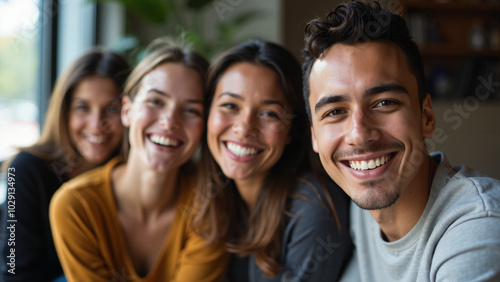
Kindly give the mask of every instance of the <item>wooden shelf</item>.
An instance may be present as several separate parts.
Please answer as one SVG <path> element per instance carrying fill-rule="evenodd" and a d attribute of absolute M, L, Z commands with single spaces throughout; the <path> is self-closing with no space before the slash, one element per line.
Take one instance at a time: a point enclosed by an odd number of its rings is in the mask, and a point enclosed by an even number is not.
<path fill-rule="evenodd" d="M 451 12 L 457 12 L 461 11 L 465 12 L 469 12 L 472 10 L 476 11 L 496 13 L 500 13 L 500 2 L 497 3 L 493 2 L 464 2 L 450 1 L 446 2 L 422 1 L 409 1 L 404 4 L 407 10 L 433 10 L 437 12 L 444 12 L 442 11 Z"/>
<path fill-rule="evenodd" d="M 490 48 L 485 48 L 481 50 L 474 50 L 466 46 L 459 47 L 445 44 L 437 43 L 425 43 L 427 44 L 422 44 L 419 48 L 422 55 L 425 56 L 453 56 L 476 57 L 498 57 L 500 60 L 500 50 L 494 50 Z"/>
<path fill-rule="evenodd" d="M 467 2 L 463 0 L 450 0 L 442 3 L 429 0 L 402 0 L 403 13 L 408 20 L 410 30 L 419 47 L 426 71 L 428 89 L 435 98 L 446 100 L 457 98 L 462 99 L 475 91 L 478 76 L 484 76 L 493 75 L 492 79 L 497 82 L 500 78 L 500 48 L 491 43 L 496 41 L 500 35 L 498 28 L 500 17 L 500 0 L 488 2 L 486 0 L 474 2 Z M 485 46 L 479 50 L 474 50 L 470 45 L 475 36 L 475 44 Z M 491 94 L 493 99 L 500 99 L 500 89 Z"/>

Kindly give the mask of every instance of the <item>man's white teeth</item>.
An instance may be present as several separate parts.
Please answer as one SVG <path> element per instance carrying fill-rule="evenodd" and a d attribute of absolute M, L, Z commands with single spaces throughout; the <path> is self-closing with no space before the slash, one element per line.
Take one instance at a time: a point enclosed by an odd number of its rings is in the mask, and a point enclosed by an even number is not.
<path fill-rule="evenodd" d="M 244 157 L 253 155 L 257 154 L 257 149 L 253 148 L 243 147 L 233 143 L 228 142 L 227 145 L 227 149 L 228 147 L 229 151 L 236 155 L 240 157 Z"/>
<path fill-rule="evenodd" d="M 352 169 L 359 170 L 364 170 L 373 169 L 377 167 L 381 166 L 388 162 L 391 158 L 391 156 L 390 155 L 386 155 L 375 159 L 359 161 L 349 161 L 349 164 Z"/>
<path fill-rule="evenodd" d="M 153 143 L 164 146 L 172 146 L 174 147 L 178 145 L 179 144 L 178 140 L 162 136 L 158 135 L 152 135 L 150 138 Z"/>
<path fill-rule="evenodd" d="M 105 140 L 105 136 L 101 135 L 87 135 L 86 137 L 89 142 L 99 144 L 104 142 Z"/>

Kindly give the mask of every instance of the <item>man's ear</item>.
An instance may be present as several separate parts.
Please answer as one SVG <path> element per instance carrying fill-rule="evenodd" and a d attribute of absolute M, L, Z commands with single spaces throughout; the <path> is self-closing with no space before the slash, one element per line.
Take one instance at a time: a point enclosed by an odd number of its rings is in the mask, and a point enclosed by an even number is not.
<path fill-rule="evenodd" d="M 130 127 L 130 112 L 132 104 L 132 103 L 129 97 L 128 96 L 124 96 L 122 99 L 121 118 L 122 123 L 124 127 Z"/>
<path fill-rule="evenodd" d="M 312 126 L 312 124 L 310 128 L 311 132 L 312 145 L 314 152 L 318 153 L 318 147 L 314 132 L 314 130 Z"/>
<path fill-rule="evenodd" d="M 426 94 L 422 104 L 422 130 L 424 137 L 428 138 L 432 137 L 435 131 L 435 118 L 434 113 L 432 107 L 431 97 L 430 94 Z"/>

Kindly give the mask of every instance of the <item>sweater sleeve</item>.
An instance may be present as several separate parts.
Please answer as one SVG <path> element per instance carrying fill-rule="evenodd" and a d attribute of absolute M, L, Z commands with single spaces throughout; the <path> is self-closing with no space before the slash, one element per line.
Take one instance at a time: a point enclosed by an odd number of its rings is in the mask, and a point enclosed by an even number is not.
<path fill-rule="evenodd" d="M 187 222 L 186 235 L 186 239 L 184 243 L 184 247 L 181 251 L 177 263 L 173 280 L 177 282 L 201 282 L 224 281 L 224 279 L 229 261 L 229 255 L 225 250 L 223 244 L 213 244 L 207 245 L 205 240 L 199 236 L 190 228 L 190 222 L 188 219 L 190 214 L 188 209 L 182 209 L 185 215 L 182 220 Z"/>
<path fill-rule="evenodd" d="M 2 239 L 1 246 L 3 259 L 14 256 L 13 264 L 2 263 L 1 268 L 3 281 L 50 281 L 62 274 L 62 270 L 55 251 L 49 224 L 48 209 L 49 203 L 53 193 L 61 184 L 63 179 L 51 171 L 42 160 L 27 153 L 20 153 L 10 165 L 12 176 L 11 186 L 6 186 L 14 189 L 7 189 L 6 202 L 2 211 Z M 14 276 L 10 271 L 14 265 Z M 9 240 L 12 232 L 13 239 Z M 7 220 L 14 220 L 8 223 Z"/>
<path fill-rule="evenodd" d="M 105 261 L 99 249 L 98 240 L 92 226 L 92 222 L 87 208 L 70 189 L 67 189 L 63 186 L 54 196 L 50 205 L 50 218 L 54 241 L 64 272 L 68 281 L 110 281 L 113 277 Z M 117 271 L 116 275 L 121 274 Z"/>
<path fill-rule="evenodd" d="M 352 253 L 352 243 L 349 235 L 348 224 L 348 202 L 346 197 L 336 190 L 340 188 L 329 182 L 331 195 L 342 226 L 340 231 L 335 220 L 318 197 L 324 197 L 316 181 L 307 183 L 300 183 L 297 189 L 299 196 L 293 198 L 290 210 L 292 214 L 285 230 L 281 262 L 284 266 L 279 275 L 271 279 L 252 279 L 252 281 L 337 281 L 340 275 Z"/>
<path fill-rule="evenodd" d="M 205 240 L 194 234 L 191 233 L 186 243 L 185 249 L 181 252 L 177 267 L 175 276 L 173 281 L 193 282 L 198 281 L 200 282 L 205 281 L 223 281 L 229 258 L 229 256 L 221 245 L 213 244 L 206 246 Z"/>
<path fill-rule="evenodd" d="M 305 200 L 297 199 L 292 207 L 292 217 L 289 228 L 287 228 L 288 237 L 287 240 L 286 258 L 285 265 L 286 269 L 282 272 L 281 277 L 286 278 L 291 281 L 323 281 L 326 279 L 329 281 L 337 281 L 346 263 L 352 252 L 352 245 L 347 226 L 348 205 L 347 205 L 344 197 L 336 191 L 331 196 L 334 201 L 336 210 L 339 215 L 340 222 L 342 229 L 338 229 L 337 223 L 331 214 L 328 213 L 325 206 L 321 205 L 318 198 L 310 187 L 302 187 L 304 196 L 308 197 Z M 316 185 L 316 191 L 321 191 L 320 187 Z M 330 190 L 337 188 L 332 186 Z"/>
<path fill-rule="evenodd" d="M 500 214 L 490 214 L 486 217 L 472 218 L 457 225 L 446 232 L 440 240 L 436 248 L 431 268 L 431 273 L 430 281 L 500 281 Z"/>

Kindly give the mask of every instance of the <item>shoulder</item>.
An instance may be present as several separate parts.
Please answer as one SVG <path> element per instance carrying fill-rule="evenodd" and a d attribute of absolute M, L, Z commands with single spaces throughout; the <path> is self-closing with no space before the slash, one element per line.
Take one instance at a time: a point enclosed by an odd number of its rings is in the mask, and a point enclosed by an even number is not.
<path fill-rule="evenodd" d="M 328 177 L 323 177 L 319 179 L 313 172 L 305 172 L 297 178 L 296 184 L 292 191 L 291 198 L 291 207 L 299 205 L 326 207 L 328 202 L 328 198 L 330 198 L 337 209 L 347 210 L 349 199 L 339 186 Z"/>
<path fill-rule="evenodd" d="M 455 244 L 456 240 L 460 240 L 461 244 L 460 248 L 470 248 L 478 243 L 480 238 L 494 234 L 493 237 L 497 237 L 500 227 L 495 233 L 492 229 L 500 226 L 500 181 L 486 176 L 478 171 L 469 168 L 464 165 L 453 167 L 447 162 L 446 158 L 443 157 L 433 180 L 430 199 L 431 204 L 428 213 L 424 212 L 426 215 L 426 222 L 432 232 L 440 235 L 439 246 L 447 246 L 447 244 Z M 491 238 L 483 241 L 493 243 L 498 247 L 500 244 L 500 240 L 491 240 Z"/>
<path fill-rule="evenodd" d="M 447 186 L 455 187 L 454 189 L 460 187 L 466 190 L 470 190 L 471 196 L 475 196 L 485 210 L 495 210 L 500 212 L 500 180 L 491 178 L 475 170 L 469 168 L 465 166 L 461 166 L 456 168 L 458 171 L 452 179 L 448 182 Z"/>
<path fill-rule="evenodd" d="M 50 198 L 55 191 L 59 188 L 66 179 L 64 175 L 56 172 L 52 166 L 51 162 L 26 152 L 21 152 L 15 156 L 10 164 L 5 169 L 14 174 L 16 178 L 16 182 L 20 195 L 23 194 L 27 195 L 34 191 L 38 191 L 39 195 L 35 196 L 37 197 L 36 201 L 45 201 L 43 195 L 47 196 L 46 200 Z"/>
<path fill-rule="evenodd" d="M 58 205 L 61 203 L 67 204 L 71 201 L 75 205 L 75 201 L 84 202 L 95 200 L 100 202 L 104 198 L 106 198 L 108 194 L 108 189 L 105 188 L 111 186 L 111 170 L 119 163 L 119 159 L 113 159 L 103 166 L 94 169 L 84 173 L 70 180 L 62 185 L 61 187 L 56 193 L 53 198 L 54 205 Z"/>
<path fill-rule="evenodd" d="M 442 159 L 436 172 L 436 176 L 433 180 L 433 185 L 431 195 L 435 197 L 437 202 L 447 202 L 456 207 L 464 213 L 486 213 L 493 212 L 500 213 L 500 180 L 495 179 L 487 176 L 478 171 L 463 165 L 452 167 L 443 155 L 441 155 Z"/>
<path fill-rule="evenodd" d="M 41 158 L 31 154 L 27 152 L 19 152 L 13 159 L 9 166 L 15 168 L 16 172 L 18 170 L 27 170 L 31 168 L 34 168 L 30 170 L 32 170 L 36 171 L 41 168 L 46 169 L 44 168 L 48 168 L 46 161 Z"/>
<path fill-rule="evenodd" d="M 64 184 L 62 188 L 75 191 L 89 189 L 96 186 L 101 186 L 108 178 L 109 180 L 110 175 L 106 175 L 105 167 L 99 167 L 86 172 L 81 174 L 70 180 Z"/>

